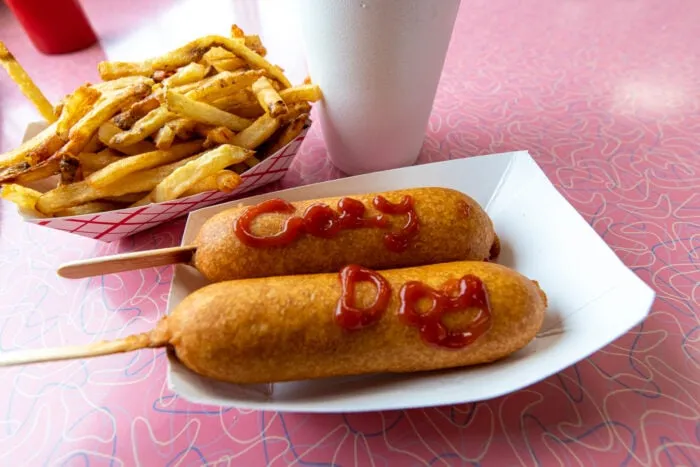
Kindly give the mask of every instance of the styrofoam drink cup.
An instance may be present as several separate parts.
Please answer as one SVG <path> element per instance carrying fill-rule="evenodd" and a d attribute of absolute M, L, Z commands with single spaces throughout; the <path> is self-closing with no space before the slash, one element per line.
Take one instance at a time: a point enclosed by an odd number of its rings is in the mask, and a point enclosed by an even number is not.
<path fill-rule="evenodd" d="M 301 21 L 308 69 L 312 80 L 321 87 L 324 98 L 316 107 L 330 161 L 344 173 L 357 174 L 408 166 L 416 161 L 423 142 L 460 2 L 455 0 L 299 0 Z"/>

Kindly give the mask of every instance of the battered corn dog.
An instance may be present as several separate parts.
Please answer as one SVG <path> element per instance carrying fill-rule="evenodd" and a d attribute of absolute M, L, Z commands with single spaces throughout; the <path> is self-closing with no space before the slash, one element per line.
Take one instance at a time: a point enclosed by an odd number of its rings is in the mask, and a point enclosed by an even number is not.
<path fill-rule="evenodd" d="M 193 243 L 196 248 L 192 263 L 207 279 L 214 282 L 237 279 L 284 275 L 336 272 L 346 264 L 357 264 L 376 269 L 383 269 L 462 260 L 484 260 L 497 255 L 498 243 L 492 221 L 476 201 L 457 191 L 444 188 L 417 188 L 383 193 L 365 194 L 288 203 L 280 199 L 264 202 L 255 206 L 230 209 L 215 215 L 204 224 Z"/>
<path fill-rule="evenodd" d="M 503 358 L 523 347 L 534 338 L 543 321 L 547 298 L 537 283 L 504 266 L 485 262 L 454 262 L 434 265 L 374 272 L 355 266 L 344 268 L 341 273 L 279 277 L 222 282 L 204 287 L 187 296 L 149 337 L 152 343 L 170 345 L 184 365 L 203 376 L 234 383 L 264 383 L 385 372 L 413 372 L 486 363 Z M 425 298 L 432 300 L 433 311 L 423 312 Z"/>

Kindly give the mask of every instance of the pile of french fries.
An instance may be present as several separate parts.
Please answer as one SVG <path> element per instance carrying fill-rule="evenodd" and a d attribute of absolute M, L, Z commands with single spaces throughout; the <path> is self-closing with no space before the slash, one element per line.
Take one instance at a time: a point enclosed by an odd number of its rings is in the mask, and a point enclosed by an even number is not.
<path fill-rule="evenodd" d="M 213 35 L 199 38 L 162 56 L 139 62 L 101 62 L 98 67 L 102 82 L 82 85 L 53 107 L 5 46 L 0 41 L 0 63 L 48 122 L 47 128 L 15 149 L 0 156 L 0 196 L 16 204 L 22 214 L 33 217 L 59 217 L 100 212 L 166 201 L 214 190 L 230 192 L 241 183 L 241 174 L 294 140 L 305 126 L 313 102 L 322 98 L 321 90 L 307 78 L 303 84 L 293 87 L 281 69 L 265 60 L 266 50 L 258 36 L 247 35 L 234 24 L 229 37 Z M 43 192 L 35 189 L 39 180 L 55 180 L 55 186 Z"/>

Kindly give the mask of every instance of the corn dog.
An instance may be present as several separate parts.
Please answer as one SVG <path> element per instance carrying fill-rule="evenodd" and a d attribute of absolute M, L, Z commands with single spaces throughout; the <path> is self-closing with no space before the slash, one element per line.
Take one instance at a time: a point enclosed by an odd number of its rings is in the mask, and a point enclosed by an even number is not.
<path fill-rule="evenodd" d="M 194 242 L 196 249 L 192 263 L 208 280 L 215 281 L 283 275 L 335 272 L 347 264 L 357 264 L 376 269 L 383 269 L 461 260 L 484 260 L 495 254 L 491 249 L 497 242 L 492 222 L 483 209 L 471 198 L 454 190 L 442 188 L 419 188 L 380 193 L 287 203 L 280 199 L 267 201 L 254 206 L 227 210 L 214 216 L 203 225 Z"/>
<path fill-rule="evenodd" d="M 169 347 L 186 367 L 202 376 L 230 383 L 268 383 L 376 373 L 400 373 L 425 371 L 489 363 L 505 357 L 527 345 L 535 336 L 543 322 L 547 299 L 537 282 L 501 265 L 486 262 L 464 261 L 382 271 L 375 271 L 355 265 L 345 266 L 339 273 L 248 279 L 210 284 L 189 295 L 149 332 L 114 341 L 57 349 L 40 349 L 0 355 L 0 366 L 113 354 L 146 348 Z"/>

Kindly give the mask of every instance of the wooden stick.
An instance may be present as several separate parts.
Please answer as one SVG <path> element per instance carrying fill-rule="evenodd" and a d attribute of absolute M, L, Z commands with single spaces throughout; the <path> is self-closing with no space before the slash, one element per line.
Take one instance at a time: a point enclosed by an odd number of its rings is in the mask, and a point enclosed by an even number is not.
<path fill-rule="evenodd" d="M 14 366 L 35 363 L 76 359 L 108 355 L 133 351 L 146 348 L 157 348 L 167 345 L 167 334 L 152 332 L 140 334 L 112 341 L 103 341 L 80 346 L 69 346 L 54 348 L 33 349 L 4 352 L 0 353 L 0 367 Z"/>
<path fill-rule="evenodd" d="M 77 261 L 65 264 L 58 269 L 59 276 L 71 279 L 75 279 L 134 270 L 157 266 L 161 266 L 179 263 L 189 263 L 196 249 L 195 245 L 175 247 L 141 252 L 129 253 Z"/>

